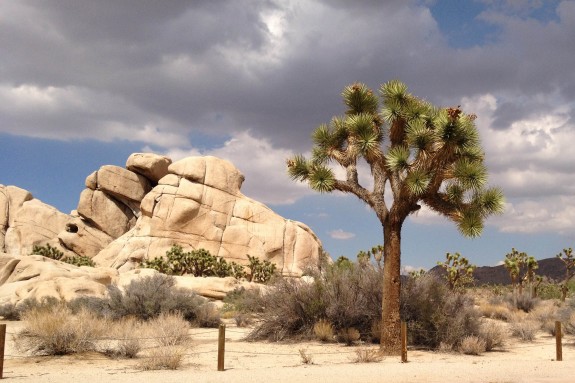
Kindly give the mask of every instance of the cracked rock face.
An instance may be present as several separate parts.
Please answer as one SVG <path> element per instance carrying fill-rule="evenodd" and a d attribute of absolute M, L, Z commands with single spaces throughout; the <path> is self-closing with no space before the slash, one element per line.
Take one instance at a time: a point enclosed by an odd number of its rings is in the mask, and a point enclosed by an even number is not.
<path fill-rule="evenodd" d="M 321 245 L 320 241 L 306 225 L 280 217 L 266 206 L 243 195 L 240 190 L 244 177 L 234 165 L 227 161 L 213 157 L 189 157 L 173 163 L 169 158 L 149 153 L 135 153 L 129 157 L 125 168 L 107 165 L 86 177 L 86 188 L 81 194 L 77 211 L 67 215 L 36 199 L 28 192 L 14 186 L 0 186 L 0 251 L 14 255 L 29 255 L 33 246 L 49 244 L 58 248 L 67 256 L 81 255 L 92 258 L 98 266 L 112 267 L 122 272 L 137 268 L 142 260 L 164 255 L 173 244 L 179 244 L 186 250 L 204 248 L 214 255 L 242 264 L 248 264 L 247 255 L 274 262 L 284 275 L 300 276 L 303 267 L 318 264 Z"/>
<path fill-rule="evenodd" d="M 135 268 L 142 260 L 163 255 L 174 243 L 190 249 L 204 248 L 214 255 L 242 264 L 247 264 L 247 254 L 275 263 L 284 275 L 300 276 L 303 267 L 307 265 L 318 265 L 321 242 L 306 225 L 283 218 L 264 205 L 243 195 L 240 190 L 244 177 L 230 162 L 214 157 L 189 157 L 171 164 L 168 168 L 168 172 L 143 199 L 140 206 L 141 214 L 133 228 L 106 247 L 94 259 L 97 264 L 127 270 Z"/>

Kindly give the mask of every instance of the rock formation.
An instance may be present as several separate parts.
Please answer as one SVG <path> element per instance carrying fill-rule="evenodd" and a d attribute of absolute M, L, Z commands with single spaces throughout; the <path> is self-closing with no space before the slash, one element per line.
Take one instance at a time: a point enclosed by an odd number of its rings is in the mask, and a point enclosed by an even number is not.
<path fill-rule="evenodd" d="M 164 255 L 172 245 L 179 244 L 186 250 L 204 248 L 212 254 L 240 264 L 248 264 L 247 255 L 274 262 L 283 275 L 299 276 L 305 266 L 318 265 L 321 246 L 320 241 L 306 225 L 283 218 L 264 205 L 243 195 L 240 190 L 244 177 L 234 165 L 227 161 L 213 157 L 189 157 L 173 163 L 169 158 L 149 153 L 134 153 L 128 159 L 125 168 L 106 164 L 85 179 L 86 189 L 81 193 L 76 211 L 66 214 L 36 199 L 27 191 L 14 186 L 0 186 L 0 259 L 0 274 L 0 285 L 18 283 L 14 276 L 3 277 L 33 261 L 40 262 L 34 267 L 63 268 L 54 265 L 54 261 L 41 261 L 35 257 L 28 257 L 34 245 L 50 245 L 58 248 L 68 257 L 79 255 L 92 258 L 98 267 L 123 273 L 136 269 L 143 260 Z M 63 292 L 62 280 L 47 282 L 49 278 L 42 277 L 42 283 Z M 101 287 L 79 288 L 95 294 L 101 293 Z M 13 263 L 20 265 L 11 270 Z"/>

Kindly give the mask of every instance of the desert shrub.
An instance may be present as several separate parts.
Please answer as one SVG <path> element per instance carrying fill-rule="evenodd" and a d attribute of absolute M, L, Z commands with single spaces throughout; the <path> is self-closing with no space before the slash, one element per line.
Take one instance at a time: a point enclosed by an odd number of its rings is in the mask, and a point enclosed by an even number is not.
<path fill-rule="evenodd" d="M 196 319 L 195 321 L 199 327 L 208 328 L 216 328 L 220 325 L 221 321 L 220 312 L 218 308 L 212 303 L 207 302 L 202 305 L 198 307 L 196 314 Z"/>
<path fill-rule="evenodd" d="M 94 267 L 95 265 L 94 261 L 90 258 L 85 256 L 75 256 L 71 257 L 68 257 L 63 259 L 64 262 L 80 267 L 81 266 L 85 266 Z"/>
<path fill-rule="evenodd" d="M 60 250 L 58 248 L 54 247 L 47 243 L 45 246 L 34 245 L 31 255 L 40 255 L 52 259 L 57 260 L 77 266 L 87 266 L 94 267 L 95 265 L 91 258 L 83 256 L 64 257 L 64 253 Z"/>
<path fill-rule="evenodd" d="M 114 319 L 128 316 L 134 316 L 142 320 L 147 320 L 158 316 L 163 313 L 173 313 L 177 312 L 190 322 L 196 320 L 199 307 L 203 304 L 204 300 L 194 293 L 187 290 L 175 287 L 175 281 L 173 277 L 162 274 L 156 274 L 152 276 L 147 276 L 133 281 L 122 290 L 113 284 L 108 287 L 109 297 L 108 303 L 111 314 Z"/>
<path fill-rule="evenodd" d="M 482 316 L 493 319 L 503 320 L 504 321 L 508 321 L 511 315 L 511 312 L 506 304 L 500 304 L 486 303 L 479 306 L 479 310 Z"/>
<path fill-rule="evenodd" d="M 250 314 L 242 313 L 237 313 L 233 318 L 235 323 L 237 327 L 246 327 L 251 325 L 254 323 L 253 319 Z"/>
<path fill-rule="evenodd" d="M 20 318 L 20 312 L 17 307 L 14 303 L 7 303 L 3 305 L 0 305 L 0 317 L 1 317 L 5 320 L 19 320 Z"/>
<path fill-rule="evenodd" d="M 485 347 L 485 351 L 491 351 L 496 348 L 500 348 L 504 346 L 507 338 L 507 332 L 505 328 L 500 324 L 492 321 L 487 321 L 482 323 L 480 327 L 478 337 L 484 341 Z"/>
<path fill-rule="evenodd" d="M 258 314 L 259 323 L 253 331 L 248 335 L 248 339 L 258 339 L 281 340 L 292 338 L 313 338 L 313 326 L 321 319 L 326 320 L 332 324 L 336 332 L 342 329 L 353 327 L 368 336 L 372 322 L 381 316 L 381 271 L 370 267 L 362 267 L 355 265 L 351 267 L 340 267 L 335 264 L 321 273 L 316 275 L 309 281 L 304 281 L 284 278 L 276 280 L 266 292 L 257 296 L 252 304 L 262 310 Z"/>
<path fill-rule="evenodd" d="M 246 289 L 243 287 L 235 289 L 226 295 L 223 300 L 224 304 L 222 311 L 226 312 L 229 311 L 243 313 L 261 313 L 264 308 L 262 305 L 264 300 L 261 298 L 262 293 L 260 289 Z"/>
<path fill-rule="evenodd" d="M 511 294 L 507 296 L 508 304 L 512 307 L 525 312 L 528 313 L 533 310 L 537 306 L 539 302 L 539 298 L 534 298 L 528 293 L 524 292 L 524 293 L 515 295 Z"/>
<path fill-rule="evenodd" d="M 252 282 L 261 283 L 266 283 L 270 281 L 276 274 L 276 265 L 266 260 L 261 260 L 258 258 L 253 256 L 247 255 L 249 263 L 248 268 L 250 269 L 250 273 L 248 275 L 248 280 Z"/>
<path fill-rule="evenodd" d="M 86 310 L 80 311 L 77 315 L 73 315 L 71 310 L 63 303 L 56 305 L 47 305 L 43 307 L 38 307 L 24 311 L 21 318 L 24 322 L 24 327 L 15 336 L 15 343 L 18 350 L 40 355 L 61 355 L 96 350 L 96 340 L 108 330 L 108 325 L 105 321 Z"/>
<path fill-rule="evenodd" d="M 364 347 L 359 348 L 354 351 L 356 356 L 353 360 L 354 363 L 367 363 L 380 362 L 383 358 L 380 350 Z"/>
<path fill-rule="evenodd" d="M 512 322 L 510 327 L 512 335 L 517 337 L 523 341 L 533 341 L 541 325 L 537 322 L 532 320 L 527 319 L 525 320 L 519 320 Z"/>
<path fill-rule="evenodd" d="M 64 256 L 63 252 L 57 248 L 52 246 L 48 243 L 47 244 L 43 246 L 39 245 L 35 245 L 33 246 L 32 255 L 40 255 L 50 259 L 59 260 Z"/>
<path fill-rule="evenodd" d="M 486 351 L 486 341 L 476 336 L 465 336 L 462 340 L 460 346 L 460 351 L 465 354 L 470 355 L 480 355 Z"/>
<path fill-rule="evenodd" d="M 324 319 L 320 319 L 313 327 L 313 331 L 316 338 L 317 339 L 323 342 L 328 342 L 333 341 L 334 337 L 334 329 L 331 323 Z"/>
<path fill-rule="evenodd" d="M 142 344 L 141 335 L 143 331 L 143 324 L 133 317 L 126 317 L 112 323 L 110 334 L 113 339 L 114 337 L 113 343 L 105 349 L 105 353 L 113 357 L 126 358 L 135 358 L 142 349 Z"/>
<path fill-rule="evenodd" d="M 542 282 L 537 288 L 537 297 L 544 300 L 561 299 L 562 293 L 561 288 L 558 284 L 550 282 Z"/>
<path fill-rule="evenodd" d="M 23 313 L 29 310 L 36 309 L 38 310 L 52 308 L 50 307 L 61 305 L 62 301 L 54 297 L 44 297 L 38 301 L 36 298 L 28 298 L 18 303 L 19 304 L 10 303 L 0 306 L 0 316 L 4 317 L 5 320 L 20 320 Z"/>
<path fill-rule="evenodd" d="M 238 279 L 246 277 L 246 274 L 242 266 L 234 262 L 227 262 L 224 258 L 213 256 L 209 251 L 202 248 L 187 252 L 184 252 L 182 246 L 175 244 L 166 253 L 166 257 L 157 257 L 143 262 L 142 267 L 154 269 L 164 274 L 173 275 L 179 275 L 190 274 L 198 277 L 203 276 L 210 276 L 225 277 L 232 276 Z"/>
<path fill-rule="evenodd" d="M 178 313 L 161 313 L 156 317 L 147 322 L 147 332 L 150 338 L 152 338 L 157 346 L 184 346 L 188 344 L 190 340 L 189 331 L 190 327 L 188 322 Z"/>
<path fill-rule="evenodd" d="M 454 292 L 449 292 L 447 286 L 433 275 L 426 275 L 419 278 L 407 280 L 402 289 L 401 306 L 402 319 L 407 322 L 409 341 L 413 344 L 437 349 L 441 343 L 457 348 L 465 336 L 478 335 L 480 323 L 480 314 L 474 307 L 473 299 L 467 295 Z"/>
<path fill-rule="evenodd" d="M 182 363 L 187 350 L 185 347 L 179 346 L 162 346 L 149 349 L 146 355 L 142 358 L 138 364 L 139 368 L 145 371 L 154 370 L 160 370 L 164 369 L 171 370 L 175 370 L 179 368 Z"/>
<path fill-rule="evenodd" d="M 313 359 L 312 355 L 309 354 L 306 349 L 299 349 L 298 352 L 299 352 L 302 363 L 303 364 L 310 365 L 308 364 L 313 364 Z"/>
<path fill-rule="evenodd" d="M 350 328 L 346 328 L 340 329 L 337 333 L 336 338 L 338 342 L 340 342 L 344 343 L 349 346 L 360 340 L 361 336 L 360 332 L 356 329 L 352 327 Z"/>

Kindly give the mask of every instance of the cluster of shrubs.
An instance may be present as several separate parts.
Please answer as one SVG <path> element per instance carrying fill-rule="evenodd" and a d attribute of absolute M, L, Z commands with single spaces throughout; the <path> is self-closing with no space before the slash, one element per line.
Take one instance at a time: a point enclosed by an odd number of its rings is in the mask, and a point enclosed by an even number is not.
<path fill-rule="evenodd" d="M 35 245 L 33 246 L 32 255 L 40 255 L 52 259 L 57 260 L 77 266 L 87 266 L 94 267 L 95 265 L 91 258 L 84 256 L 79 256 L 65 257 L 63 252 L 57 248 L 50 245 L 51 244 L 47 244 L 43 246 Z"/>
<path fill-rule="evenodd" d="M 157 257 L 143 262 L 142 267 L 154 269 L 162 273 L 170 275 L 179 275 L 190 274 L 199 277 L 209 276 L 224 277 L 232 276 L 238 279 L 246 279 L 250 281 L 261 283 L 265 283 L 271 280 L 276 273 L 276 265 L 266 260 L 262 261 L 258 258 L 247 255 L 249 262 L 247 268 L 251 271 L 247 273 L 243 266 L 233 262 L 227 262 L 224 258 L 214 256 L 208 251 L 204 249 L 199 249 L 187 252 L 184 252 L 180 245 L 173 245 L 171 249 L 167 251 L 165 257 Z"/>
<path fill-rule="evenodd" d="M 0 315 L 7 319 L 20 319 L 24 321 L 23 329 L 15 336 L 16 346 L 22 351 L 38 355 L 59 355 L 89 351 L 98 351 L 117 357 L 133 358 L 144 352 L 140 366 L 143 369 L 178 368 L 189 345 L 188 332 L 190 325 L 202 327 L 217 327 L 220 323 L 219 311 L 212 303 L 190 291 L 176 287 L 174 277 L 162 274 L 156 274 L 133 281 L 123 288 L 113 285 L 108 286 L 108 296 L 103 298 L 85 296 L 66 302 L 51 297 L 40 300 L 28 299 L 16 306 L 10 304 L 0 307 Z"/>
<path fill-rule="evenodd" d="M 250 314 L 259 320 L 248 336 L 247 340 L 267 340 L 278 341 L 292 339 L 316 339 L 326 342 L 336 341 L 350 345 L 359 342 L 380 342 L 380 332 L 383 270 L 368 264 L 359 264 L 341 261 L 328 266 L 305 281 L 294 279 L 278 279 L 271 287 L 262 292 L 251 290 L 239 291 L 228 296 L 226 304 L 234 307 L 240 315 Z M 401 303 L 401 318 L 407 323 L 410 344 L 435 349 L 460 349 L 476 338 L 487 350 L 501 346 L 505 337 L 503 329 L 482 321 L 480 312 L 475 308 L 473 299 L 463 292 L 450 291 L 445 282 L 434 275 L 421 275 L 406 277 L 402 284 Z"/>

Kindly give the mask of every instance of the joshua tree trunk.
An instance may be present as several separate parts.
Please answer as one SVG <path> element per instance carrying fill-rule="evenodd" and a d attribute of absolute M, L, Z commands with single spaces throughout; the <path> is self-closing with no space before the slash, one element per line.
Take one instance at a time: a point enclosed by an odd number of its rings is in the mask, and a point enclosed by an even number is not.
<path fill-rule="evenodd" d="M 400 306 L 401 278 L 400 274 L 401 260 L 400 262 L 401 250 L 400 246 L 401 240 L 401 229 L 402 223 L 399 219 L 398 222 L 388 222 L 384 224 L 384 258 L 383 281 L 382 315 L 380 344 L 382 352 L 386 355 L 401 355 L 401 349 L 400 329 L 401 325 L 400 312 Z"/>

